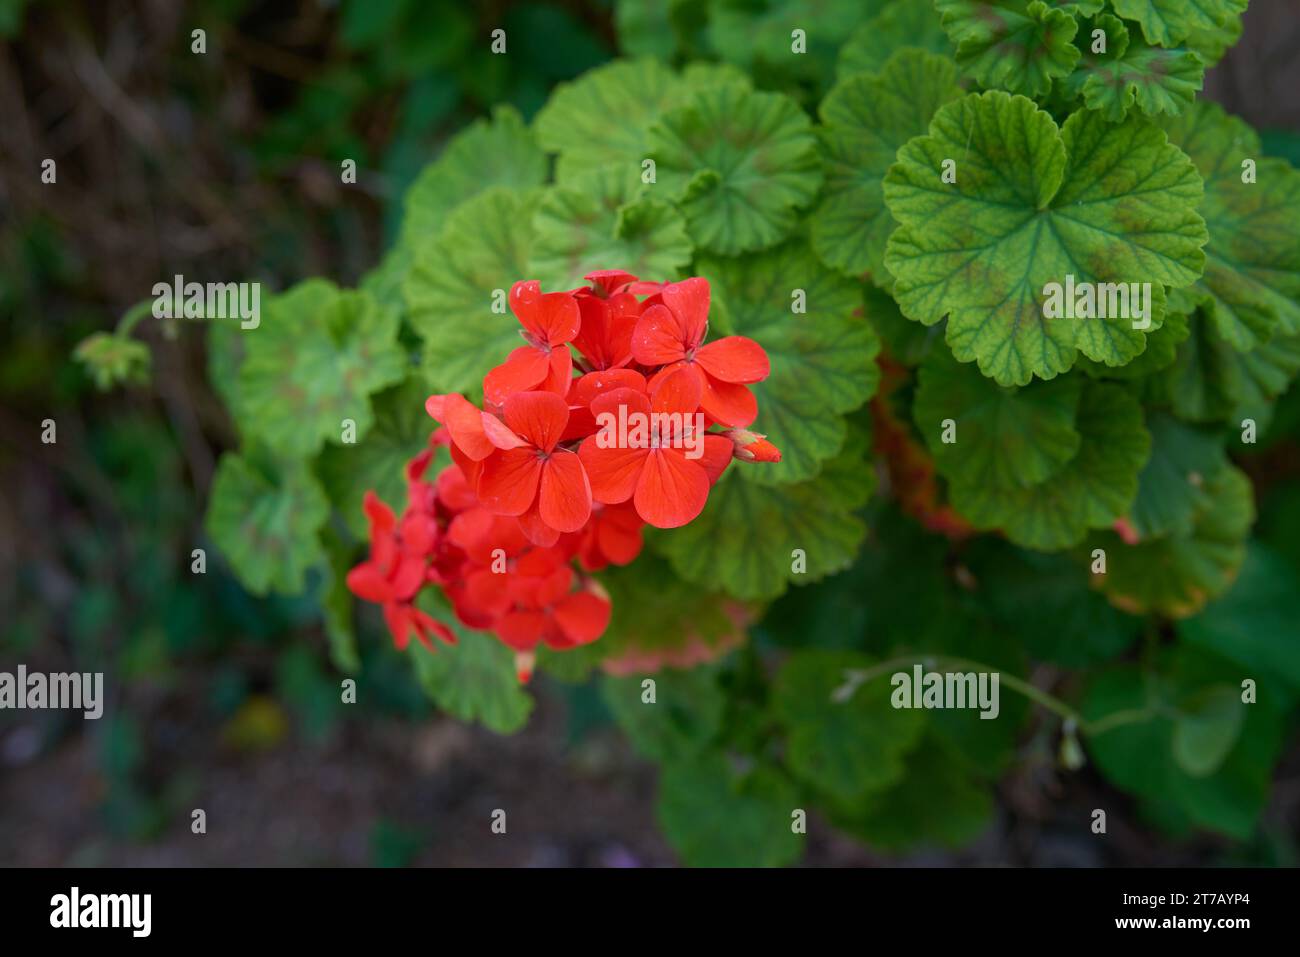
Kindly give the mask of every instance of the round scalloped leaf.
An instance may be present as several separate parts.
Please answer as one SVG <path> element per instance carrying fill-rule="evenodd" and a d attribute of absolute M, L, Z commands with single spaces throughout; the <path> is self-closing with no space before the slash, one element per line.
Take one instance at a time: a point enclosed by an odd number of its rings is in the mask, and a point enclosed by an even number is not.
<path fill-rule="evenodd" d="M 876 662 L 855 652 L 813 650 L 794 653 L 786 661 L 774 680 L 772 705 L 777 718 L 787 733 L 786 762 L 792 773 L 816 789 L 844 800 L 853 800 L 890 787 L 902 779 L 904 754 L 916 744 L 925 725 L 923 711 L 891 707 L 891 683 L 883 676 L 859 686 L 849 701 L 835 701 L 834 692 L 845 684 L 849 670 L 866 670 Z"/>
<path fill-rule="evenodd" d="M 243 331 L 244 355 L 239 371 L 237 395 L 239 423 L 283 456 L 307 457 L 317 452 L 326 441 L 341 442 L 345 419 L 355 422 L 355 438 L 362 439 L 374 421 L 369 394 L 401 380 L 407 372 L 407 357 L 398 342 L 399 317 L 395 310 L 380 305 L 365 292 L 342 290 L 323 279 L 309 279 L 267 301 L 259 327 Z"/>
<path fill-rule="evenodd" d="M 721 728 L 728 700 L 718 681 L 718 669 L 711 667 L 697 667 L 689 670 L 665 669 L 656 674 L 654 707 L 647 706 L 643 698 L 642 677 L 637 675 L 615 677 L 607 674 L 600 681 L 601 698 L 636 750 L 645 757 L 661 762 L 676 762 L 689 759 L 703 752 Z"/>
<path fill-rule="evenodd" d="M 1222 337 L 1244 352 L 1277 334 L 1300 335 L 1300 205 L 1300 173 L 1283 160 L 1263 157 L 1258 137 L 1248 125 L 1211 102 L 1199 102 L 1191 111 L 1163 121 L 1171 141 L 1187 152 L 1205 180 L 1205 196 L 1200 208 L 1210 230 L 1204 274 L 1192 290 L 1203 303 Z M 1245 161 L 1255 164 L 1255 182 L 1243 182 Z"/>
<path fill-rule="evenodd" d="M 942 18 L 942 25 L 957 48 L 956 62 L 982 86 L 1037 96 L 1048 93 L 1053 79 L 1069 76 L 1081 54 L 1072 42 L 1078 28 L 1076 20 L 1067 11 L 1051 9 L 1040 0 L 935 0 L 935 5 Z"/>
<path fill-rule="evenodd" d="M 905 314 L 930 326 L 948 316 L 946 338 L 958 360 L 978 360 L 981 371 L 1004 385 L 1024 385 L 1035 375 L 1048 379 L 1072 367 L 1078 351 L 1111 367 L 1125 364 L 1144 349 L 1145 333 L 1133 328 L 1138 319 L 1120 317 L 1122 301 L 1099 284 L 1148 283 L 1151 329 L 1157 329 L 1164 316 L 1164 285 L 1185 286 L 1197 279 L 1203 266 L 1207 227 L 1195 207 L 1202 195 L 1201 181 L 1190 161 L 1149 121 L 1136 115 L 1115 126 L 1093 111 L 1078 111 L 1059 130 L 1051 116 L 1023 97 L 996 91 L 962 98 L 939 109 L 928 134 L 906 143 L 885 179 L 884 196 L 898 227 L 887 244 L 885 262 L 896 281 L 894 292 Z M 1098 312 L 1105 303 L 1107 318 L 1046 318 L 1047 283 L 1065 284 L 1093 283 Z M 944 183 L 944 163 L 954 163 L 955 183 Z"/>
<path fill-rule="evenodd" d="M 229 452 L 223 454 L 214 473 L 205 524 L 207 532 L 226 558 L 239 581 L 251 592 L 261 596 L 272 590 L 286 594 L 298 594 L 305 588 L 307 571 L 326 560 L 317 533 L 329 518 L 330 506 L 322 489 L 303 462 L 273 462 L 263 455 L 242 456 Z"/>
<path fill-rule="evenodd" d="M 437 160 L 424 168 L 406 193 L 403 218 L 399 242 L 416 242 L 439 234 L 449 213 L 465 201 L 492 186 L 526 189 L 543 185 L 547 175 L 547 160 L 534 135 L 527 127 L 517 110 L 509 106 L 499 106 L 494 110 L 491 120 L 479 119 L 450 140 Z"/>
<path fill-rule="evenodd" d="M 883 263 L 885 245 L 896 224 L 884 204 L 882 182 L 900 147 L 913 137 L 925 133 L 936 109 L 961 95 L 954 64 L 946 58 L 920 50 L 904 49 L 891 58 L 878 75 L 857 74 L 839 82 L 828 95 L 818 111 L 827 128 L 822 132 L 827 182 L 811 221 L 811 242 L 822 261 L 846 274 L 857 276 L 866 273 L 883 285 L 892 280 Z"/>
<path fill-rule="evenodd" d="M 746 479 L 764 484 L 779 484 L 805 480 L 815 475 L 825 460 L 837 454 L 845 443 L 846 427 L 843 415 L 864 404 L 875 392 L 880 376 L 875 360 L 880 341 L 861 314 L 862 296 L 860 285 L 839 275 L 819 263 L 803 241 L 794 241 L 763 253 L 736 259 L 700 259 L 696 271 L 711 282 L 716 312 L 713 324 L 717 335 L 744 335 L 758 342 L 768 353 L 772 369 L 768 379 L 751 387 L 758 401 L 759 416 L 752 428 L 766 435 L 782 452 L 782 462 L 742 470 Z M 800 291 L 805 312 L 794 313 Z"/>
<path fill-rule="evenodd" d="M 1274 677 L 1284 682 L 1294 695 L 1300 693 L 1300 642 L 1295 640 L 1296 623 L 1300 618 L 1300 592 L 1297 588 L 1297 569 L 1277 553 L 1259 544 L 1251 544 L 1239 578 L 1226 594 L 1208 605 L 1202 613 L 1178 624 L 1178 634 L 1182 641 L 1208 649 L 1240 665 L 1249 674 Z"/>
<path fill-rule="evenodd" d="M 618 60 L 589 71 L 574 81 L 558 84 L 547 103 L 537 114 L 534 125 L 539 142 L 546 151 L 560 153 L 564 176 L 557 177 L 562 181 L 576 170 L 620 163 L 639 169 L 641 160 L 649 155 L 646 131 L 651 122 L 680 95 L 680 80 L 670 68 L 657 59 L 640 58 L 633 60 Z"/>
<path fill-rule="evenodd" d="M 665 764 L 660 777 L 657 816 L 665 836 L 687 865 L 695 867 L 771 867 L 792 864 L 802 853 L 804 839 L 791 828 L 791 812 L 799 803 L 798 793 L 784 776 L 765 766 L 740 774 L 722 752 L 709 752 L 691 761 Z"/>
<path fill-rule="evenodd" d="M 651 123 L 666 110 L 682 102 L 697 89 L 723 86 L 749 87 L 749 78 L 728 64 L 691 64 L 679 76 L 657 59 L 617 60 L 592 70 L 573 81 L 559 84 L 536 118 L 534 126 L 543 149 L 560 154 L 556 170 L 556 182 L 564 183 L 584 170 L 615 164 L 641 173 L 643 161 L 650 156 L 648 133 Z"/>
<path fill-rule="evenodd" d="M 734 84 L 699 90 L 682 105 L 664 114 L 651 128 L 651 155 L 656 159 L 658 186 L 678 202 L 698 246 L 726 256 L 766 248 L 789 236 L 797 222 L 797 211 L 815 198 L 822 179 L 821 163 L 810 121 L 794 100 L 782 94 L 754 92 Z"/>
<path fill-rule="evenodd" d="M 1130 513 L 1132 526 L 1144 540 L 1173 533 L 1186 534 L 1191 532 L 1196 514 L 1208 506 L 1208 497 L 1204 489 L 1206 480 L 1215 476 L 1227 464 L 1222 437 L 1216 432 L 1186 424 L 1165 413 L 1150 414 L 1147 423 L 1152 435 L 1152 454 L 1139 478 L 1139 488 Z"/>
<path fill-rule="evenodd" d="M 472 396 L 480 393 L 482 377 L 521 343 L 518 322 L 505 305 L 511 285 L 527 275 L 532 233 L 530 225 L 536 206 L 536 194 L 522 194 L 496 186 L 465 202 L 449 217 L 442 237 L 421 246 L 403 288 L 409 322 L 424 341 L 423 369 L 430 389 L 440 392 L 460 392 Z"/>
<path fill-rule="evenodd" d="M 1196 29 L 1188 36 L 1185 45 L 1202 59 L 1207 68 L 1215 66 L 1223 57 L 1228 49 L 1236 45 L 1242 36 L 1243 28 L 1242 16 L 1246 8 L 1248 0 L 1235 0 L 1239 9 L 1235 11 L 1220 25 L 1212 28 Z"/>
<path fill-rule="evenodd" d="M 1247 0 L 1112 0 L 1113 9 L 1123 18 L 1138 22 L 1148 43 L 1168 47 L 1174 46 L 1194 34 L 1212 33 L 1230 28 L 1233 19 L 1245 10 Z"/>
<path fill-rule="evenodd" d="M 1089 541 L 1089 548 L 1104 548 L 1107 555 L 1107 572 L 1100 585 L 1115 606 L 1135 614 L 1154 612 L 1177 618 L 1192 616 L 1210 599 L 1226 591 L 1245 557 L 1245 541 L 1254 518 L 1252 487 L 1245 474 L 1229 464 L 1203 484 L 1206 499 L 1194 517 L 1192 530 L 1127 546 L 1113 533 L 1101 533 Z"/>
<path fill-rule="evenodd" d="M 766 486 L 745 480 L 734 473 L 745 463 L 733 464 L 711 491 L 705 510 L 691 524 L 653 538 L 657 550 L 668 558 L 679 576 L 696 584 L 721 589 L 739 599 L 762 599 L 778 597 L 792 581 L 803 585 L 850 566 L 867 530 L 852 511 L 864 504 L 874 484 L 874 472 L 861 456 L 861 449 L 853 449 L 826 463 L 817 478 L 799 484 Z"/>
<path fill-rule="evenodd" d="M 1191 822 L 1244 839 L 1255 831 L 1257 820 L 1267 801 L 1274 764 L 1283 739 L 1279 710 L 1262 701 L 1258 706 L 1243 706 L 1236 683 L 1223 678 L 1233 670 L 1229 662 L 1198 649 L 1179 647 L 1165 650 L 1157 659 L 1155 672 L 1127 664 L 1103 671 L 1090 682 L 1080 708 L 1088 722 L 1104 722 L 1108 715 L 1150 713 L 1149 719 L 1119 722 L 1089 737 L 1086 745 L 1102 774 L 1117 786 L 1143 797 L 1171 803 Z M 1235 704 L 1227 705 L 1227 693 L 1232 692 Z"/>
<path fill-rule="evenodd" d="M 1038 485 L 1060 472 L 1078 454 L 1082 439 L 1074 426 L 1085 381 L 1076 375 L 1018 388 L 1003 388 L 985 377 L 972 365 L 958 363 L 945 351 L 932 351 L 920 368 L 912 416 L 931 452 L 939 472 L 954 481 L 993 488 L 1014 488 Z M 944 442 L 945 420 L 955 423 L 955 441 Z"/>
<path fill-rule="evenodd" d="M 904 774 L 895 786 L 862 802 L 833 802 L 829 810 L 833 824 L 873 847 L 888 851 L 901 852 L 921 844 L 955 848 L 967 845 L 989 827 L 994 805 L 989 787 L 972 774 L 965 756 L 932 728 L 904 758 Z M 983 725 L 1002 724 L 998 721 L 976 722 Z"/>
<path fill-rule="evenodd" d="M 524 726 L 533 707 L 533 699 L 518 682 L 513 653 L 493 635 L 464 628 L 441 600 L 426 588 L 417 599 L 420 607 L 452 629 L 458 638 L 455 646 L 438 643 L 432 652 L 419 641 L 412 641 L 408 649 L 419 684 L 441 710 L 462 721 L 476 721 L 498 734 L 511 734 Z"/>
<path fill-rule="evenodd" d="M 922 49 L 951 58 L 956 50 L 941 25 L 939 16 L 931 3 L 912 0 L 892 0 L 884 9 L 858 27 L 840 50 L 836 74 L 842 79 L 857 73 L 876 73 L 897 51 L 909 47 Z"/>
<path fill-rule="evenodd" d="M 722 0 L 710 4 L 708 38 L 712 47 L 721 58 L 750 72 L 766 87 L 788 86 L 801 82 L 823 87 L 833 79 L 836 55 L 845 37 L 882 6 L 882 0 Z M 804 32 L 805 49 L 796 52 L 793 32 L 797 28 Z"/>
<path fill-rule="evenodd" d="M 635 172 L 617 165 L 576 174 L 568 183 L 548 189 L 533 218 L 533 239 L 528 277 L 540 280 L 544 288 L 572 288 L 583 285 L 585 274 L 614 266 L 650 280 L 675 280 L 691 259 L 692 249 L 683 218 L 670 204 L 646 194 Z"/>
<path fill-rule="evenodd" d="M 680 6 L 680 0 L 618 0 L 614 8 L 614 22 L 620 51 L 631 56 L 652 56 L 667 60 L 672 58 L 678 47 L 677 35 L 674 23 L 674 8 Z"/>
<path fill-rule="evenodd" d="M 1150 436 L 1144 425 L 1142 406 L 1125 387 L 1088 381 L 1080 398 L 1076 427 L 1082 438 L 1078 452 L 1065 468 L 1043 483 L 1029 488 L 988 486 L 977 482 L 951 481 L 950 492 L 953 507 L 979 528 L 1000 528 L 1011 541 L 1025 547 L 1051 551 L 1072 547 L 1084 539 L 1089 529 L 1107 527 L 1127 512 L 1137 492 L 1139 474 L 1150 452 Z"/>
<path fill-rule="evenodd" d="M 1176 116 L 1191 107 L 1203 85 L 1205 68 L 1203 61 L 1187 49 L 1169 49 L 1149 46 L 1139 38 L 1131 38 L 1122 20 L 1109 14 L 1090 23 L 1078 68 L 1064 82 L 1064 88 L 1069 95 L 1081 95 L 1088 109 L 1099 110 L 1111 122 L 1121 122 L 1133 107 L 1149 116 L 1164 113 Z M 1092 52 L 1092 29 L 1102 29 L 1106 37 L 1106 50 L 1100 53 Z"/>
<path fill-rule="evenodd" d="M 1300 336 L 1277 336 L 1267 343 L 1248 352 L 1239 352 L 1219 335 L 1214 324 L 1199 311 L 1190 319 L 1190 334 L 1179 343 L 1173 364 L 1145 383 L 1147 400 L 1169 405 L 1182 418 L 1195 422 L 1226 421 L 1238 426 L 1244 416 L 1262 421 L 1276 398 L 1286 391 L 1300 369 Z"/>
<path fill-rule="evenodd" d="M 410 459 L 427 447 L 430 433 L 436 425 L 423 408 L 429 392 L 419 377 L 410 377 L 403 383 L 374 396 L 375 423 L 364 439 L 354 444 L 330 445 L 323 450 L 317 464 L 317 473 L 333 505 L 342 515 L 350 530 L 360 539 L 368 537 L 368 522 L 362 509 L 365 493 L 373 489 L 379 497 L 400 512 L 407 499 L 407 483 L 405 468 Z"/>

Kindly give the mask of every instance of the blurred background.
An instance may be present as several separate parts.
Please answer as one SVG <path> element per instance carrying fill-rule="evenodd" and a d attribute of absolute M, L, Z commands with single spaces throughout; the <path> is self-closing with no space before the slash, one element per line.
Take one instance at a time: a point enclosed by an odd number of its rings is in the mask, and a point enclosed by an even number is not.
<path fill-rule="evenodd" d="M 437 0 L 0 1 L 0 670 L 106 671 L 107 715 L 94 723 L 73 712 L 0 711 L 0 865 L 663 865 L 675 862 L 654 821 L 654 768 L 634 756 L 593 689 L 538 680 L 536 709 L 525 731 L 508 738 L 438 715 L 374 621 L 363 622 L 357 707 L 338 707 L 338 683 L 314 601 L 251 598 L 210 554 L 207 575 L 189 573 L 216 458 L 235 435 L 204 374 L 203 336 L 139 327 L 153 355 L 153 386 L 101 393 L 70 354 L 88 334 L 108 329 L 163 276 L 206 282 L 248 277 L 281 289 L 311 274 L 351 284 L 377 263 L 397 229 L 402 191 L 451 134 L 504 101 L 531 118 L 554 84 L 619 54 L 611 2 L 454 3 Z M 814 827 L 806 864 L 912 863 L 1132 865 L 1286 861 L 1276 844 L 1232 848 L 1210 836 L 1175 841 L 1118 816 L 1104 845 L 1079 835 L 1076 824 L 1108 789 L 1088 770 L 1048 800 L 1031 769 L 1004 780 L 995 826 L 971 848 L 888 859 Z M 1300 12 L 1293 0 L 1252 0 L 1242 41 L 1208 77 L 1206 93 L 1262 130 L 1268 151 L 1300 164 Z M 1259 494 L 1262 537 L 1299 541 L 1300 405 L 1294 392 L 1283 403 L 1269 447 L 1247 464 Z M 1300 809 L 1300 754 L 1282 763 L 1261 833 L 1293 831 Z M 482 824 L 494 807 L 510 808 L 510 839 L 482 841 Z M 512 56 L 491 57 L 486 37 L 499 25 L 509 32 Z M 337 172 L 342 158 L 357 160 L 358 186 L 342 188 Z M 57 160 L 57 188 L 40 183 L 42 159 Z M 208 833 L 191 834 L 190 809 L 206 810 Z M 57 420 L 58 444 L 41 444 L 40 422 Z M 206 29 L 207 54 L 191 55 L 191 30 Z"/>

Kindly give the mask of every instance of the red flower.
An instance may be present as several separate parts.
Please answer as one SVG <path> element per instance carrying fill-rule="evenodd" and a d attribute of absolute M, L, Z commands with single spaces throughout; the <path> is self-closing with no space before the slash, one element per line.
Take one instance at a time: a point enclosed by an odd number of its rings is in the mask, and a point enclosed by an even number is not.
<path fill-rule="evenodd" d="M 584 440 L 578 454 L 589 478 L 594 500 L 607 504 L 619 504 L 631 498 L 641 519 L 658 528 L 672 528 L 687 524 L 702 512 L 710 487 L 732 457 L 732 444 L 720 435 L 701 435 L 692 419 L 700 407 L 702 389 L 699 378 L 688 367 L 680 367 L 660 380 L 651 397 L 631 389 L 616 389 L 595 399 L 592 404 L 598 423 L 605 414 L 633 426 L 615 442 L 603 431 Z M 648 427 L 637 431 L 636 422 L 652 422 L 652 413 L 667 417 L 664 429 L 655 437 Z M 696 459 L 687 454 L 697 443 L 701 453 Z"/>
<path fill-rule="evenodd" d="M 611 564 L 620 566 L 629 564 L 638 556 L 643 546 L 643 522 L 631 502 L 611 505 L 594 503 L 590 520 L 576 536 L 576 555 L 583 569 L 592 572 L 601 570 Z"/>
<path fill-rule="evenodd" d="M 593 293 L 584 294 L 580 292 L 575 298 L 581 314 L 581 328 L 571 342 L 585 358 L 591 370 L 605 370 L 625 366 L 632 361 L 632 339 L 641 311 L 641 304 L 634 295 L 626 292 L 606 293 L 607 298 Z"/>
<path fill-rule="evenodd" d="M 730 440 L 734 447 L 734 457 L 742 461 L 772 463 L 780 462 L 782 458 L 780 450 L 772 443 L 768 441 L 766 435 L 743 429 L 725 429 L 721 434 Z"/>
<path fill-rule="evenodd" d="M 509 397 L 504 405 L 505 423 L 513 433 L 508 442 L 496 437 L 498 449 L 483 460 L 477 491 L 482 504 L 495 514 L 519 516 L 522 528 L 532 541 L 541 545 L 553 544 L 559 533 L 576 531 L 586 523 L 591 511 L 592 493 L 585 470 L 574 452 L 557 447 L 568 421 L 569 411 L 563 398 L 548 392 L 519 392 Z"/>
<path fill-rule="evenodd" d="M 571 592 L 574 575 L 573 569 L 565 564 L 535 582 L 530 594 L 499 619 L 494 630 L 506 645 L 518 651 L 531 651 L 540 642 L 555 650 L 564 650 L 592 642 L 603 633 L 608 624 L 611 608 L 607 597 L 592 590 Z"/>
<path fill-rule="evenodd" d="M 509 396 L 517 392 L 539 390 L 566 395 L 572 372 L 572 357 L 566 345 L 579 332 L 581 321 L 578 304 L 570 292 L 540 293 L 540 282 L 516 282 L 510 293 L 510 307 L 524 328 L 523 337 L 529 344 L 512 351 L 506 362 L 490 371 L 483 380 L 484 397 L 494 406 L 501 406 Z"/>
<path fill-rule="evenodd" d="M 662 376 L 683 366 L 699 379 L 702 391 L 701 406 L 712 420 L 732 427 L 744 427 L 752 423 L 757 416 L 757 403 L 746 384 L 762 381 L 771 372 L 768 357 L 759 344 L 745 337 L 730 336 L 702 346 L 707 330 L 710 292 L 707 280 L 698 277 L 667 285 L 661 290 L 662 303 L 646 307 L 637 323 L 632 342 L 634 359 L 644 367 L 665 366 L 658 374 Z"/>

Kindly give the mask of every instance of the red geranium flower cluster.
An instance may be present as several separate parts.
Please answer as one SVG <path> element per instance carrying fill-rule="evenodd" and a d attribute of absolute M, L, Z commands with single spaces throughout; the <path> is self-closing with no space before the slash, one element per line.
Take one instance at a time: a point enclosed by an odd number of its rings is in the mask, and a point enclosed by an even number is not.
<path fill-rule="evenodd" d="M 589 573 L 630 562 L 641 552 L 643 525 L 672 529 L 689 523 L 703 511 L 709 492 L 733 458 L 751 462 L 779 462 L 781 453 L 762 435 L 749 430 L 758 409 L 749 385 L 767 378 L 770 363 L 761 345 L 736 335 L 706 344 L 710 285 L 700 277 L 673 283 L 646 283 L 622 271 L 589 274 L 590 287 L 543 294 L 538 281 L 516 282 L 509 303 L 526 342 L 483 378 L 484 409 L 458 394 L 429 396 L 425 408 L 440 425 L 426 450 L 408 465 L 408 506 L 400 519 L 371 492 L 364 505 L 371 524 L 371 557 L 348 573 L 348 586 L 358 597 L 381 604 L 396 645 L 405 649 L 412 634 L 432 649 L 432 636 L 454 643 L 454 633 L 413 605 L 415 594 L 428 582 L 441 588 L 463 625 L 491 631 L 517 653 L 521 680 L 527 680 L 538 643 L 560 651 L 590 642 L 602 635 L 610 615 L 610 599 Z M 424 476 L 437 446 L 448 446 L 452 462 L 431 481 Z"/>

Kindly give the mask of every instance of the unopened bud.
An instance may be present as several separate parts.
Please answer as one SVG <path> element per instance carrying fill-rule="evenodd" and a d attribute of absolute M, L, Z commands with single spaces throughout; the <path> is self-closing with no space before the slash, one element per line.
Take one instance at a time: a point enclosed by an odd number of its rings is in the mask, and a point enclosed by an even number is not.
<path fill-rule="evenodd" d="M 733 456 L 742 461 L 771 463 L 780 462 L 782 457 L 779 449 L 767 440 L 765 435 L 741 428 L 725 429 L 721 434 L 733 441 Z"/>

